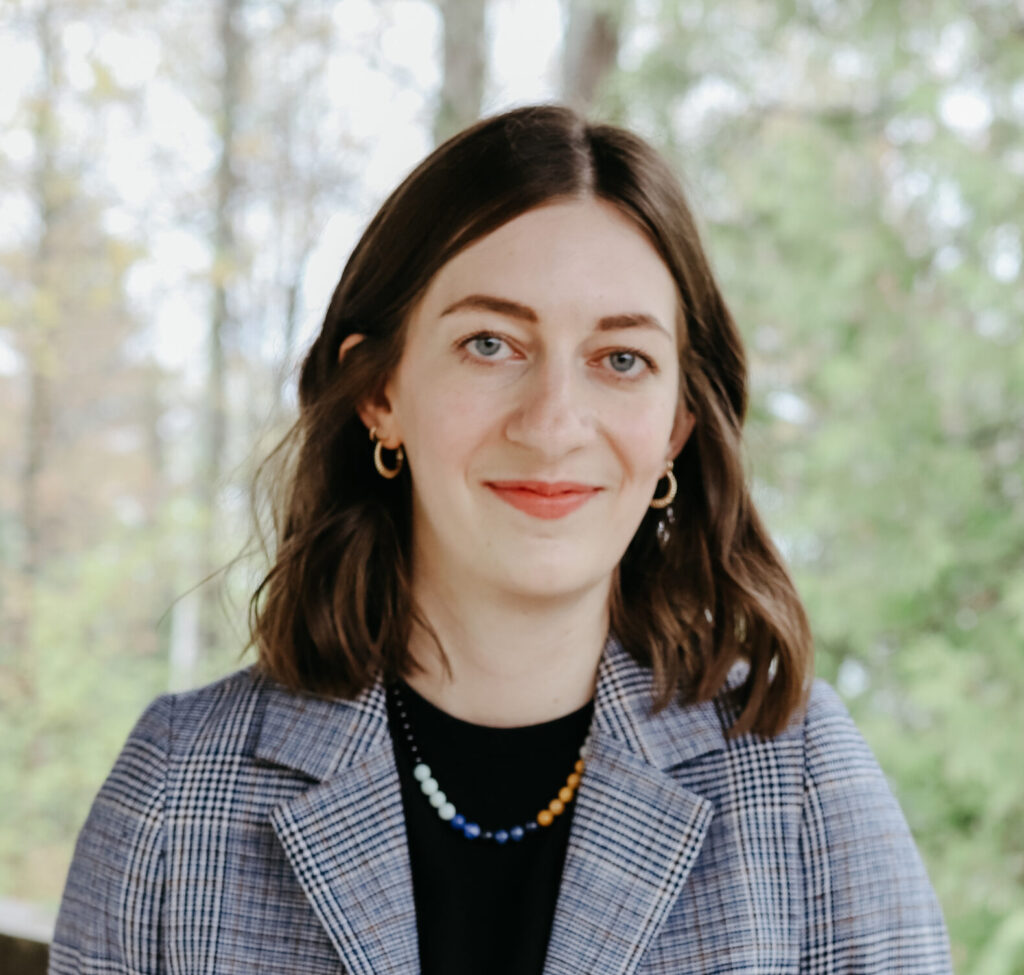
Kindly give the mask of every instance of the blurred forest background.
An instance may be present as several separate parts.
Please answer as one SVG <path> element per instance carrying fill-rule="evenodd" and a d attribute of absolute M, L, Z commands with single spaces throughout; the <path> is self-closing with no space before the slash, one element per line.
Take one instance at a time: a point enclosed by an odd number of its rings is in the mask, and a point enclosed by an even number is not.
<path fill-rule="evenodd" d="M 531 101 L 562 100 L 637 130 L 669 154 L 688 188 L 724 291 L 749 347 L 753 395 L 747 449 L 755 498 L 792 568 L 816 633 L 817 672 L 837 686 L 891 778 L 946 912 L 959 974 L 1024 973 L 1024 291 L 1021 272 L 1024 205 L 1024 2 L 1013 0 L 218 0 L 202 3 L 131 0 L 0 0 L 0 897 L 57 905 L 77 828 L 136 716 L 155 694 L 202 683 L 244 664 L 246 601 L 265 564 L 256 556 L 218 574 L 250 538 L 250 475 L 295 414 L 294 371 L 357 235 L 391 187 L 438 141 L 479 116 Z"/>

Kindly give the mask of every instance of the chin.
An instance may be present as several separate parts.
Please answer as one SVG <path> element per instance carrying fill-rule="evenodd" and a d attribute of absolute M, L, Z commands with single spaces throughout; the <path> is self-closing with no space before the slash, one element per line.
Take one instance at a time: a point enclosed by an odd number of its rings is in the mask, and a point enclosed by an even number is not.
<path fill-rule="evenodd" d="M 594 563 L 579 558 L 578 553 L 571 562 L 538 564 L 529 560 L 524 560 L 509 566 L 496 577 L 494 571 L 497 566 L 492 566 L 489 574 L 495 586 L 519 598 L 534 601 L 553 601 L 583 593 L 607 582 L 611 575 L 614 567 L 610 566 L 606 573 L 594 574 Z"/>

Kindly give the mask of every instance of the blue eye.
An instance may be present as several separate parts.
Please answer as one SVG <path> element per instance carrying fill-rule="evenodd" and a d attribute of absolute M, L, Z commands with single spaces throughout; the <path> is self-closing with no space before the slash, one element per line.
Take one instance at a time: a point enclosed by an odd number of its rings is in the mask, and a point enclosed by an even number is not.
<path fill-rule="evenodd" d="M 500 349 L 502 344 L 502 340 L 492 335 L 479 335 L 474 337 L 471 341 L 475 351 L 486 357 L 493 357 Z"/>
<path fill-rule="evenodd" d="M 634 353 L 626 351 L 620 351 L 610 354 L 609 358 L 614 371 L 626 373 L 630 371 L 638 358 Z"/>

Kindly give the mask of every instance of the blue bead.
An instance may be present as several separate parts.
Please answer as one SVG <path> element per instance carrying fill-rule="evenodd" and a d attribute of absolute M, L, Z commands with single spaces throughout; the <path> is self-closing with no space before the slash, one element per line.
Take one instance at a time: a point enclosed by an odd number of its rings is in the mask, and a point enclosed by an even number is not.
<path fill-rule="evenodd" d="M 475 823 L 466 823 L 463 828 L 464 837 L 471 839 L 477 838 L 481 832 L 480 826 Z"/>
<path fill-rule="evenodd" d="M 509 833 L 504 830 L 499 830 L 494 833 L 493 839 L 499 844 L 503 844 L 507 841 L 509 837 Z"/>
<path fill-rule="evenodd" d="M 450 825 L 455 829 L 462 829 L 466 822 L 465 818 L 462 814 L 456 813 L 450 821 Z"/>
<path fill-rule="evenodd" d="M 525 835 L 523 827 L 515 826 L 509 830 L 509 835 L 512 840 L 517 841 L 521 840 Z"/>

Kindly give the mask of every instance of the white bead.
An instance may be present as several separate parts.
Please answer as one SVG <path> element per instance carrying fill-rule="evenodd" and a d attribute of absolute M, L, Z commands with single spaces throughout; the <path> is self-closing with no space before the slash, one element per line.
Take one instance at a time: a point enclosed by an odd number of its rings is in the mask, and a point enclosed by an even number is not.
<path fill-rule="evenodd" d="M 454 805 L 450 803 L 445 803 L 438 811 L 440 818 L 445 821 L 451 820 L 455 815 L 456 811 Z"/>
<path fill-rule="evenodd" d="M 437 791 L 429 795 L 429 803 L 437 810 L 447 802 L 446 794 L 442 791 Z"/>
<path fill-rule="evenodd" d="M 431 777 L 431 770 L 426 764 L 420 763 L 415 766 L 413 770 L 413 776 L 417 781 L 422 782 Z"/>
<path fill-rule="evenodd" d="M 589 753 L 589 747 L 585 744 L 580 748 L 579 753 L 582 758 L 586 758 Z"/>
<path fill-rule="evenodd" d="M 430 796 L 439 790 L 439 786 L 436 780 L 432 778 L 428 778 L 421 782 L 421 790 L 425 795 Z"/>

